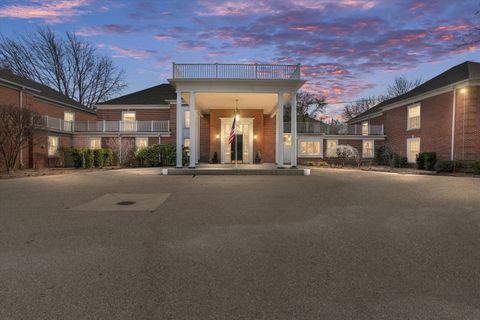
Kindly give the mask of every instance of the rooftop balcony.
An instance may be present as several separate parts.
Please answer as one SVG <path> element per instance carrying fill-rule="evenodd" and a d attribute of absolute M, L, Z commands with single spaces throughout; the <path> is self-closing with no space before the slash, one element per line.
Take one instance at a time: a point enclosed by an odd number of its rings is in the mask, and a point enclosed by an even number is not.
<path fill-rule="evenodd" d="M 213 64 L 179 64 L 173 63 L 173 80 L 184 79 L 219 79 L 242 80 L 300 80 L 300 64 L 294 65 L 260 64 L 221 64 L 217 63 Z"/>

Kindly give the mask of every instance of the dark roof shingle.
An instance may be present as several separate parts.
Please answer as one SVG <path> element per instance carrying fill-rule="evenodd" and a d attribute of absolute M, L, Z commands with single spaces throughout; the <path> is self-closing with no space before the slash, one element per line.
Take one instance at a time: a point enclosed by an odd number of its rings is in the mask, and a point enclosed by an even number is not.
<path fill-rule="evenodd" d="M 98 106 L 105 105 L 155 105 L 168 104 L 167 100 L 176 100 L 176 91 L 174 87 L 169 84 L 162 84 L 156 86 L 139 91 L 116 98 L 97 104 Z"/>
<path fill-rule="evenodd" d="M 34 95 L 36 96 L 55 101 L 61 104 L 67 105 L 71 107 L 92 113 L 95 113 L 95 111 L 89 108 L 57 91 L 47 86 L 23 77 L 15 75 L 9 71 L 4 69 L 0 69 L 0 81 L 3 80 L 10 82 L 23 87 L 27 87 L 35 90 Z"/>
<path fill-rule="evenodd" d="M 480 78 L 480 63 L 468 61 L 453 67 L 437 76 L 416 87 L 405 94 L 383 101 L 370 109 L 349 120 L 349 123 L 355 122 L 355 120 L 378 112 L 384 107 L 416 96 L 422 94 L 459 82 L 463 80 Z"/>

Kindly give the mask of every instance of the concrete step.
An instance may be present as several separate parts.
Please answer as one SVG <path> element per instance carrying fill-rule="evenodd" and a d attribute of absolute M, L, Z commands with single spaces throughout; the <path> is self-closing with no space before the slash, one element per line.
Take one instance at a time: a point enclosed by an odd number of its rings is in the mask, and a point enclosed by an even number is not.
<path fill-rule="evenodd" d="M 291 168 L 279 169 L 247 169 L 213 168 L 199 168 L 195 169 L 183 168 L 166 168 L 162 170 L 162 175 L 270 175 L 287 176 L 292 175 L 296 176 L 305 175 L 310 175 L 310 169 Z"/>

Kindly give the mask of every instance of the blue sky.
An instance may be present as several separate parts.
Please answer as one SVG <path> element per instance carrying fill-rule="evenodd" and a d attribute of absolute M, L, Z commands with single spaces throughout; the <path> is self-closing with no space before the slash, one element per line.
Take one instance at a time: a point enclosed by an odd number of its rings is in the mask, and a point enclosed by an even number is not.
<path fill-rule="evenodd" d="M 171 76 L 171 62 L 286 63 L 302 63 L 304 77 L 308 80 L 307 89 L 326 96 L 329 102 L 351 101 L 370 94 L 381 94 L 395 76 L 404 75 L 410 78 L 422 77 L 425 81 L 450 67 L 467 60 L 480 61 L 479 44 L 465 45 L 465 38 L 471 41 L 469 31 L 480 24 L 480 17 L 474 15 L 480 8 L 480 0 L 453 1 L 449 0 L 390 0 L 247 0 L 239 1 L 217 0 L 179 1 L 47 0 L 17 1 L 3 0 L 0 5 L 0 31 L 7 36 L 34 30 L 39 26 L 48 25 L 61 32 L 66 31 L 76 32 L 97 46 L 101 53 L 112 56 L 116 64 L 126 70 L 128 87 L 125 93 L 134 91 L 161 83 Z M 329 114 L 339 114 L 342 104 L 332 104 L 328 109 Z"/>

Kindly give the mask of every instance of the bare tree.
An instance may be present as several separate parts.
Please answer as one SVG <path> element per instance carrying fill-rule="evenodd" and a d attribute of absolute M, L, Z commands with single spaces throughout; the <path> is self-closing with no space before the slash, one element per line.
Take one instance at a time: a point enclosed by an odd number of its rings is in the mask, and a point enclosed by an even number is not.
<path fill-rule="evenodd" d="M 382 101 L 396 97 L 406 93 L 418 86 L 423 82 L 421 78 L 418 78 L 414 80 L 410 80 L 408 79 L 404 76 L 400 76 L 395 78 L 393 83 L 388 86 L 386 95 L 382 97 L 381 98 Z"/>
<path fill-rule="evenodd" d="M 317 94 L 306 91 L 298 91 L 296 96 L 297 104 L 297 119 L 299 119 L 303 122 L 313 121 L 311 120 L 317 121 L 320 114 L 325 112 L 327 104 L 325 97 Z M 291 106 L 287 105 L 285 108 L 284 121 L 289 122 L 291 119 Z"/>
<path fill-rule="evenodd" d="M 380 98 L 376 96 L 368 96 L 352 103 L 345 105 L 344 108 L 342 115 L 345 120 L 347 120 L 347 121 L 364 112 L 371 108 L 380 102 L 381 102 Z"/>
<path fill-rule="evenodd" d="M 13 105 L 0 105 L 0 154 L 3 161 L 8 172 L 14 171 L 17 160 L 21 150 L 26 147 L 30 140 L 38 140 L 42 136 L 40 132 L 35 133 L 38 128 L 42 125 L 42 119 L 39 114 L 29 109 L 23 108 L 22 109 Z"/>
<path fill-rule="evenodd" d="M 95 46 L 72 33 L 66 33 L 64 37 L 58 36 L 51 28 L 45 28 L 28 35 L 24 35 L 11 38 L 1 35 L 0 40 L 0 64 L 9 69 L 16 74 L 41 83 L 55 89 L 78 102 L 91 108 L 97 103 L 104 101 L 121 92 L 126 86 L 124 82 L 125 72 L 116 68 L 113 63 L 111 58 L 99 54 Z"/>
<path fill-rule="evenodd" d="M 114 159 L 120 166 L 130 165 L 135 153 L 135 144 L 133 139 L 125 138 L 117 137 L 119 138 L 110 138 L 106 143 L 107 147 L 111 149 L 113 153 Z"/>

